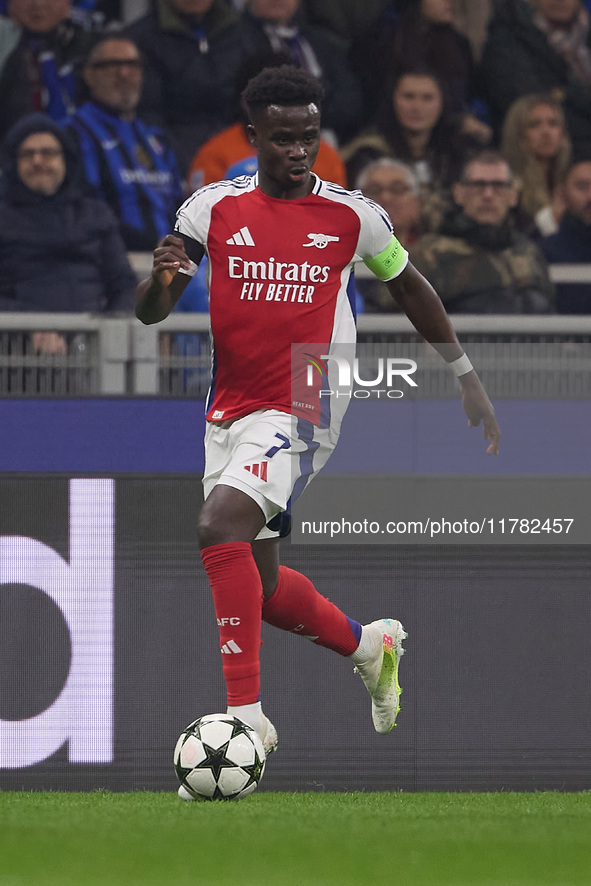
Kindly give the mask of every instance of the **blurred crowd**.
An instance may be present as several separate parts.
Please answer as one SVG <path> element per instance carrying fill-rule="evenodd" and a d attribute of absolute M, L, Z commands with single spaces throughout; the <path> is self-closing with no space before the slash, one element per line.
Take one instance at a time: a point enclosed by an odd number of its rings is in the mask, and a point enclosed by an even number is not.
<path fill-rule="evenodd" d="M 416 265 L 434 285 L 450 313 L 591 313 L 591 284 L 551 284 L 548 263 L 591 263 L 591 0 L 0 0 L 0 311 L 131 311 L 135 281 L 127 253 L 150 250 L 173 228 L 176 210 L 185 196 L 206 183 L 256 172 L 256 157 L 246 135 L 246 115 L 239 96 L 250 78 L 264 67 L 289 63 L 304 67 L 322 80 L 325 90 L 322 143 L 314 170 L 323 178 L 361 191 L 390 213 L 398 237 Z M 395 311 L 395 306 L 378 280 L 357 279 L 359 311 Z M 179 310 L 208 310 L 204 271 L 197 274 L 179 304 Z M 47 336 L 37 342 L 39 350 L 59 351 L 65 342 Z"/>

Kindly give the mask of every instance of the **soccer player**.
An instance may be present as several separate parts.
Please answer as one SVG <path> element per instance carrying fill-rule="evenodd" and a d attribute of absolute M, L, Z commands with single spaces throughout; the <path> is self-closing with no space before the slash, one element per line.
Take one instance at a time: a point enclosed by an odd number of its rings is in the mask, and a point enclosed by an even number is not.
<path fill-rule="evenodd" d="M 152 275 L 137 286 L 137 316 L 146 324 L 159 322 L 170 313 L 203 255 L 208 254 L 214 374 L 207 404 L 204 485 L 205 501 L 199 517 L 198 534 L 202 559 L 211 586 L 219 631 L 229 711 L 257 730 L 268 753 L 276 748 L 277 732 L 261 710 L 259 653 L 261 621 L 299 634 L 352 660 L 371 696 L 374 728 L 381 734 L 393 728 L 399 708 L 398 666 L 405 634 L 400 621 L 382 618 L 363 627 L 318 593 L 310 579 L 278 563 L 279 537 L 288 533 L 288 506 L 326 461 L 337 441 L 341 416 L 291 395 L 291 345 L 322 343 L 329 348 L 355 340 L 355 322 L 347 287 L 354 261 L 363 260 L 389 287 L 391 293 L 419 332 L 440 351 L 460 380 L 463 405 L 471 426 L 482 424 L 489 454 L 497 454 L 500 435 L 490 401 L 456 337 L 438 295 L 409 262 L 385 212 L 374 202 L 317 178 L 310 171 L 319 149 L 322 88 L 314 77 L 298 68 L 286 66 L 265 70 L 250 81 L 243 94 L 250 115 L 249 136 L 258 156 L 258 174 L 207 186 L 194 193 L 178 210 L 176 229 L 154 251 Z"/>

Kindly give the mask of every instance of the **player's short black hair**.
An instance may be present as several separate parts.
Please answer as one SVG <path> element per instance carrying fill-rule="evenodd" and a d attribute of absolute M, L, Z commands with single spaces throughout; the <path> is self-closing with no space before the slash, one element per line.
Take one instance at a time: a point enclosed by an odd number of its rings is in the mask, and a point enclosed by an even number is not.
<path fill-rule="evenodd" d="M 255 113 L 272 105 L 283 106 L 304 106 L 313 103 L 320 108 L 324 94 L 324 90 L 320 81 L 307 71 L 291 65 L 282 65 L 278 67 L 266 68 L 250 80 L 242 94 L 243 100 L 250 114 Z"/>

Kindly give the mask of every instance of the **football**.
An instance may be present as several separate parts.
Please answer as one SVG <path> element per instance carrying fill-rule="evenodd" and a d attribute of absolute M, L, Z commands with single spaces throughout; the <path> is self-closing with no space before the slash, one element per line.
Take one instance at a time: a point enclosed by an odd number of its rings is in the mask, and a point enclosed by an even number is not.
<path fill-rule="evenodd" d="M 239 799 L 249 795 L 256 789 L 263 775 L 266 761 L 264 748 L 258 734 L 249 726 L 239 719 L 227 714 L 210 714 L 196 720 L 186 727 L 177 742 L 174 753 L 174 767 L 180 783 L 193 798 L 207 800 L 222 800 Z"/>

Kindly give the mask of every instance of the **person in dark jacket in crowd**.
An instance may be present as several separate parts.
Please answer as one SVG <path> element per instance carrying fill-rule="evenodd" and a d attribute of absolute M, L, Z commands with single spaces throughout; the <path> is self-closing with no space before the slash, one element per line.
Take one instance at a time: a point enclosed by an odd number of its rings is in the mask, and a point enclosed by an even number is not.
<path fill-rule="evenodd" d="M 339 36 L 349 46 L 357 39 L 370 31 L 388 7 L 392 6 L 392 0 L 303 0 L 302 4 L 306 19 L 309 23 L 319 25 Z"/>
<path fill-rule="evenodd" d="M 499 6 L 490 22 L 481 64 L 482 85 L 495 127 L 499 133 L 504 118 L 511 104 L 519 97 L 530 93 L 549 92 L 562 99 L 568 132 L 574 145 L 591 141 L 591 38 L 590 15 L 582 0 L 512 0 Z"/>
<path fill-rule="evenodd" d="M 436 74 L 445 94 L 447 109 L 461 117 L 463 131 L 472 135 L 484 145 L 489 142 L 492 134 L 487 126 L 472 113 L 472 107 L 479 94 L 476 67 L 469 39 L 454 26 L 453 0 L 397 0 L 394 13 L 383 15 L 363 41 L 358 41 L 352 56 L 352 63 L 362 81 L 364 90 L 364 109 L 369 119 L 377 111 L 384 84 L 391 82 L 399 73 L 421 64 Z"/>
<path fill-rule="evenodd" d="M 129 264 L 116 219 L 105 203 L 86 194 L 84 183 L 79 176 L 78 154 L 64 131 L 45 114 L 32 114 L 22 119 L 8 133 L 2 150 L 0 188 L 0 311 L 83 312 L 133 311 L 136 278 Z M 55 341 L 47 349 L 64 352 L 64 343 Z"/>
<path fill-rule="evenodd" d="M 138 113 L 148 120 L 163 125 L 171 132 L 182 175 L 186 173 L 192 158 L 200 146 L 212 136 L 238 120 L 238 105 L 235 94 L 235 79 L 241 60 L 239 19 L 237 13 L 221 0 L 156 0 L 154 10 L 131 24 L 125 33 L 139 48 L 144 58 L 144 83 Z"/>
<path fill-rule="evenodd" d="M 0 139 L 23 115 L 36 111 L 43 111 L 58 121 L 74 110 L 81 82 L 82 63 L 94 41 L 94 36 L 71 18 L 71 0 L 9 0 L 7 8 L 9 15 L 21 30 L 19 42 L 6 61 L 0 80 Z"/>
<path fill-rule="evenodd" d="M 564 184 L 561 189 L 565 210 L 557 233 L 542 239 L 540 246 L 548 262 L 554 264 L 570 263 L 591 265 L 591 148 L 578 155 L 570 168 Z M 588 280 L 583 283 L 559 283 L 556 287 L 557 293 L 556 300 L 558 313 L 571 314 L 591 314 L 591 284 Z"/>
<path fill-rule="evenodd" d="M 545 313 L 553 309 L 553 290 L 545 260 L 536 244 L 515 228 L 511 221 L 511 211 L 517 204 L 518 190 L 510 167 L 501 155 L 493 151 L 485 151 L 468 161 L 459 180 L 453 187 L 453 194 L 458 210 L 444 220 L 439 233 L 422 235 L 410 248 L 411 260 L 436 289 L 449 313 L 513 314 L 523 313 Z"/>
<path fill-rule="evenodd" d="M 300 10 L 301 0 L 248 0 L 242 15 L 240 36 L 243 53 L 248 58 L 271 52 L 287 57 L 290 63 L 307 70 L 322 81 L 325 91 L 325 105 L 323 111 L 323 129 L 333 133 L 338 144 L 356 135 L 362 121 L 362 96 L 360 83 L 348 65 L 345 43 L 327 28 L 306 23 Z"/>

